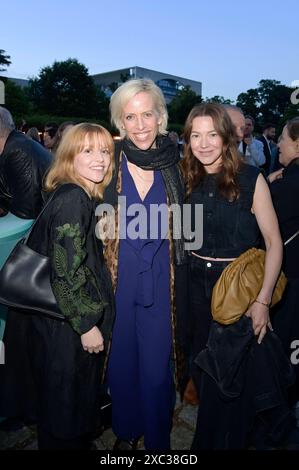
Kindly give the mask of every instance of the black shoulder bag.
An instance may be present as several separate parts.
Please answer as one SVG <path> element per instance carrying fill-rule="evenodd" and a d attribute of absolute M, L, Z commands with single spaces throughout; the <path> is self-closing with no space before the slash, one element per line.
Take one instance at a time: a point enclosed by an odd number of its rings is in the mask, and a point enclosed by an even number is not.
<path fill-rule="evenodd" d="M 46 256 L 39 254 L 27 246 L 28 239 L 39 219 L 51 201 L 56 191 L 50 196 L 50 198 L 36 219 L 26 237 L 20 240 L 10 254 L 0 271 L 0 303 L 10 307 L 21 309 L 24 313 L 34 311 L 55 319 L 66 319 L 60 311 L 51 287 L 50 280 L 50 259 Z"/>

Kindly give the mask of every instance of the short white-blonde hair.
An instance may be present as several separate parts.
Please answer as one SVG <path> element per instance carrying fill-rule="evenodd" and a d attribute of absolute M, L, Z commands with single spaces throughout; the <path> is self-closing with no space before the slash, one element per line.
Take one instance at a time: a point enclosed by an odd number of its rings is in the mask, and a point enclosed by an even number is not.
<path fill-rule="evenodd" d="M 115 91 L 111 97 L 110 104 L 111 122 L 119 130 L 121 138 L 127 134 L 123 128 L 123 110 L 127 103 L 137 94 L 141 92 L 149 93 L 153 100 L 155 108 L 154 111 L 158 112 L 159 120 L 159 134 L 167 134 L 168 113 L 164 96 L 160 88 L 150 79 L 131 79 L 124 83 Z"/>

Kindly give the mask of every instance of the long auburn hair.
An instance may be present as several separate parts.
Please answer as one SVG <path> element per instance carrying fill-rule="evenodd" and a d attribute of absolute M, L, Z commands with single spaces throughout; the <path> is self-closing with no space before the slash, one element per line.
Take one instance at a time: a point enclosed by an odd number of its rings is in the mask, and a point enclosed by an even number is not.
<path fill-rule="evenodd" d="M 64 133 L 61 141 L 57 149 L 53 163 L 46 177 L 44 185 L 46 191 L 52 192 L 59 184 L 66 183 L 74 183 L 80 186 L 92 197 L 96 199 L 102 199 L 105 188 L 107 187 L 111 180 L 114 167 L 114 143 L 111 134 L 103 127 L 97 124 L 89 123 L 81 123 L 73 126 Z M 82 151 L 85 145 L 85 137 L 87 136 L 92 147 L 97 147 L 99 144 L 109 150 L 111 160 L 109 168 L 102 182 L 95 185 L 95 189 L 91 192 L 82 178 L 76 174 L 74 167 L 74 159 L 76 155 Z"/>
<path fill-rule="evenodd" d="M 184 157 L 181 162 L 182 169 L 186 185 L 186 193 L 188 197 L 196 186 L 201 182 L 207 173 L 202 163 L 193 155 L 191 147 L 190 139 L 193 121 L 197 117 L 211 117 L 216 131 L 222 139 L 223 145 L 221 169 L 218 178 L 218 187 L 221 194 L 230 201 L 238 199 L 240 192 L 236 177 L 240 169 L 242 162 L 236 145 L 234 128 L 231 120 L 224 107 L 217 103 L 203 103 L 194 107 L 189 114 L 186 121 L 184 131 L 184 139 L 185 143 L 184 150 Z"/>

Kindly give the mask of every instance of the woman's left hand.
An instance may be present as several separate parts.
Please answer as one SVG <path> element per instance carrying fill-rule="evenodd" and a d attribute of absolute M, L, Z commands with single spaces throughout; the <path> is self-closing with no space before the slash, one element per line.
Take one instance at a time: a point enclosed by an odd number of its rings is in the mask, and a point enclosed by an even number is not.
<path fill-rule="evenodd" d="M 268 175 L 267 180 L 268 178 L 269 183 L 273 183 L 272 182 L 283 177 L 283 168 L 280 169 L 275 171 Z"/>
<path fill-rule="evenodd" d="M 267 331 L 267 326 L 272 331 L 273 331 L 269 316 L 269 307 L 260 303 L 254 302 L 245 314 L 252 319 L 252 324 L 255 336 L 258 336 L 258 344 L 262 344 L 261 343 Z"/>

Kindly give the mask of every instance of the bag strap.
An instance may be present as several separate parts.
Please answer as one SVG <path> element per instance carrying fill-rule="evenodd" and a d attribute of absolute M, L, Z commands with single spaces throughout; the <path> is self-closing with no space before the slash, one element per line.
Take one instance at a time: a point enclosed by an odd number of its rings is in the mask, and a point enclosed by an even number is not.
<path fill-rule="evenodd" d="M 284 246 L 285 246 L 290 242 L 299 234 L 299 230 L 293 234 L 289 239 L 284 242 Z"/>
<path fill-rule="evenodd" d="M 57 187 L 59 188 L 56 188 L 49 198 L 45 204 L 43 208 L 35 220 L 29 231 L 24 239 L 24 244 L 27 244 L 29 238 L 33 230 L 41 216 L 52 200 L 57 191 L 59 190 L 61 186 Z"/>

